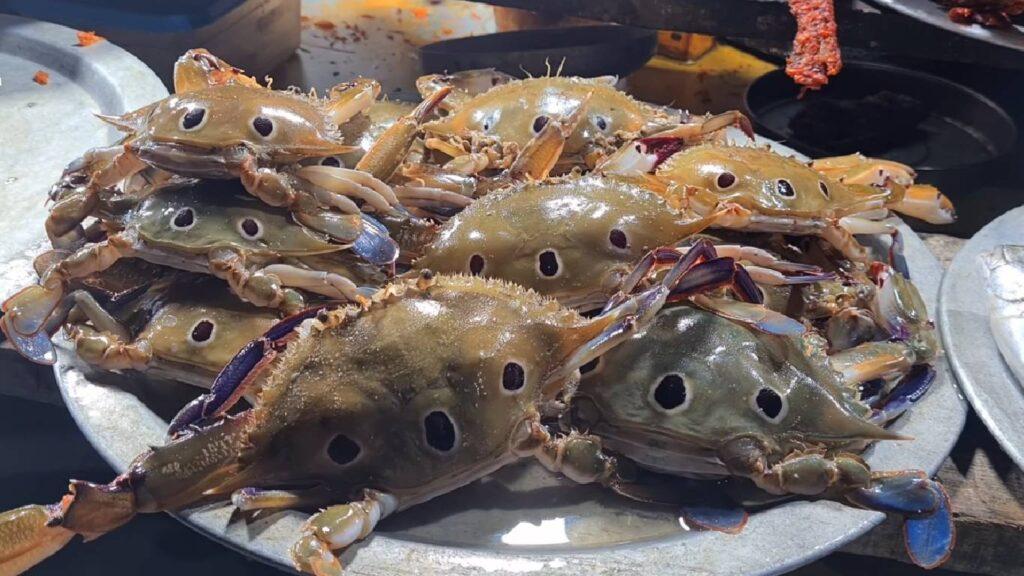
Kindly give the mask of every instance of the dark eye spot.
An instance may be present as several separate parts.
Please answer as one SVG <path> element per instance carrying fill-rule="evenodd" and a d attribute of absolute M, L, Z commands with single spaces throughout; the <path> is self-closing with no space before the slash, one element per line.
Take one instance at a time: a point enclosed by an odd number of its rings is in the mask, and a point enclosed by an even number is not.
<path fill-rule="evenodd" d="M 769 388 L 761 388 L 758 392 L 755 398 L 755 403 L 757 408 L 761 414 L 771 421 L 777 421 L 783 415 L 784 409 L 784 402 L 781 396 L 776 392 Z"/>
<path fill-rule="evenodd" d="M 559 272 L 560 266 L 557 254 L 551 250 L 547 250 L 539 254 L 538 259 L 538 266 L 542 275 L 549 277 L 555 277 Z"/>
<path fill-rule="evenodd" d="M 598 366 L 600 361 L 600 357 L 599 357 L 586 363 L 579 368 L 580 374 L 584 375 L 595 370 Z"/>
<path fill-rule="evenodd" d="M 327 450 L 329 458 L 337 464 L 345 465 L 354 461 L 359 455 L 361 451 L 360 445 L 347 436 L 339 433 L 330 443 Z"/>
<path fill-rule="evenodd" d="M 509 362 L 504 366 L 502 378 L 502 385 L 505 390 L 512 392 L 522 389 L 525 383 L 525 375 L 524 368 L 519 364 L 515 362 Z"/>
<path fill-rule="evenodd" d="M 252 218 L 243 218 L 238 225 L 238 229 L 242 236 L 248 239 L 257 239 L 262 236 L 262 227 L 258 221 Z"/>
<path fill-rule="evenodd" d="M 191 228 L 195 222 L 195 215 L 193 209 L 189 208 L 183 208 L 178 210 L 172 218 L 171 223 L 173 228 L 181 230 L 185 230 Z"/>
<path fill-rule="evenodd" d="M 192 341 L 196 343 L 204 343 L 210 340 L 213 335 L 215 327 L 214 323 L 206 318 L 196 323 L 189 336 Z"/>
<path fill-rule="evenodd" d="M 252 120 L 252 124 L 255 131 L 261 136 L 265 138 L 270 136 L 273 131 L 273 123 L 269 118 L 258 116 Z"/>
<path fill-rule="evenodd" d="M 670 374 L 663 377 L 654 389 L 653 397 L 659 406 L 666 410 L 672 410 L 684 405 L 687 399 L 687 392 L 685 383 L 682 377 L 677 374 Z"/>
<path fill-rule="evenodd" d="M 603 131 L 607 130 L 608 126 L 608 121 L 604 117 L 598 116 L 595 121 L 595 124 L 599 130 Z"/>
<path fill-rule="evenodd" d="M 629 246 L 628 239 L 625 233 L 621 230 L 616 228 L 611 230 L 609 234 L 609 242 L 615 247 L 621 249 L 627 249 Z"/>
<path fill-rule="evenodd" d="M 478 254 L 471 255 L 469 262 L 469 269 L 472 274 L 478 276 L 482 273 L 485 265 L 484 257 Z"/>
<path fill-rule="evenodd" d="M 548 124 L 549 119 L 546 115 L 541 115 L 536 117 L 533 123 L 532 127 L 534 134 L 538 133 Z"/>
<path fill-rule="evenodd" d="M 716 184 L 719 189 L 726 189 L 734 185 L 736 181 L 736 177 L 733 173 L 729 172 L 723 172 L 716 178 Z"/>
<path fill-rule="evenodd" d="M 336 167 L 341 167 L 341 162 L 338 158 L 331 156 L 333 157 L 326 157 L 321 160 L 321 165 L 325 166 Z"/>
<path fill-rule="evenodd" d="M 828 188 L 825 182 L 821 181 L 819 181 L 819 188 L 822 193 L 826 198 L 830 198 L 830 193 Z"/>
<path fill-rule="evenodd" d="M 791 183 L 787 180 L 783 179 L 776 180 L 776 187 L 777 193 L 781 196 L 788 198 L 792 198 L 796 195 L 795 191 Z"/>
<path fill-rule="evenodd" d="M 426 441 L 429 446 L 441 452 L 450 452 L 455 446 L 457 433 L 454 424 L 448 415 L 442 411 L 432 411 L 424 419 L 424 432 Z"/>
<path fill-rule="evenodd" d="M 192 108 L 183 115 L 181 122 L 182 129 L 187 130 L 192 130 L 198 127 L 203 122 L 206 112 L 205 108 Z"/>

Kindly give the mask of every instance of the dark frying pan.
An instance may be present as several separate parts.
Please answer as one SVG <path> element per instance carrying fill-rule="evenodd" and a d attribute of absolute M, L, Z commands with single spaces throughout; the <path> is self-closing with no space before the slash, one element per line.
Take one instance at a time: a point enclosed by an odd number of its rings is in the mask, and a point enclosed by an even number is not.
<path fill-rule="evenodd" d="M 425 45 L 420 49 L 423 73 L 441 73 L 492 67 L 518 77 L 526 75 L 541 76 L 554 72 L 562 65 L 561 75 L 589 77 L 608 75 L 624 76 L 642 67 L 655 53 L 657 40 L 656 31 L 615 25 L 588 26 L 514 31 L 448 40 Z"/>

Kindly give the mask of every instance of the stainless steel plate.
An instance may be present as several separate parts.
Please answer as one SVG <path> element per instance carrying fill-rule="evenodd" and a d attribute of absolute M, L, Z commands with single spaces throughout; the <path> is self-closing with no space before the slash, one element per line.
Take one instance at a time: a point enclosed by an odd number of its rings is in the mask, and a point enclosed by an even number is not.
<path fill-rule="evenodd" d="M 744 532 L 737 536 L 683 530 L 670 509 L 635 504 L 594 487 L 582 487 L 553 478 L 536 465 L 525 462 L 388 519 L 376 534 L 346 551 L 341 558 L 349 574 L 400 575 L 427 572 L 466 575 L 485 573 L 497 575 L 539 573 L 549 576 L 588 574 L 700 574 L 704 575 L 773 574 L 784 572 L 822 557 L 874 527 L 884 518 L 880 513 L 858 510 L 831 502 L 791 502 L 754 514 Z M 66 404 L 87 438 L 116 469 L 123 471 L 133 457 L 151 445 L 162 443 L 166 420 L 197 391 L 178 385 L 147 383 L 138 379 L 85 374 L 66 349 L 62 349 L 56 373 Z M 940 359 L 934 389 L 893 428 L 916 438 L 911 442 L 885 442 L 868 451 L 868 460 L 877 470 L 922 469 L 934 474 L 954 444 L 965 419 L 965 409 L 945 361 Z M 181 513 L 180 518 L 192 528 L 271 565 L 291 570 L 287 552 L 307 515 L 287 510 L 252 522 L 240 518 L 227 503 Z M 916 235 L 903 226 L 913 277 L 933 310 L 943 269 Z"/>
<path fill-rule="evenodd" d="M 987 225 L 968 241 L 955 257 L 942 284 L 938 317 L 940 329 L 952 367 L 965 393 L 978 414 L 1004 449 L 1019 466 L 1024 468 L 1024 388 L 1017 381 L 1003 359 L 991 334 L 985 289 L 986 277 L 980 255 L 1002 244 L 1024 244 L 1024 207 L 1008 212 Z"/>
<path fill-rule="evenodd" d="M 987 28 L 978 24 L 959 24 L 950 20 L 947 14 L 947 9 L 933 0 L 872 0 L 876 3 L 908 16 L 925 22 L 954 33 L 997 45 L 1018 50 L 1024 50 L 1024 26 L 1014 26 L 1008 29 Z"/>

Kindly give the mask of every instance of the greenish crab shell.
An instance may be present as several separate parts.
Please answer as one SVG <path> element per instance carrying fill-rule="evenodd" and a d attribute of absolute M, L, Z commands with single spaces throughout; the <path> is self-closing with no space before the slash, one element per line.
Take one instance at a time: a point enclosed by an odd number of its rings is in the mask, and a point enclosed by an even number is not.
<path fill-rule="evenodd" d="M 344 494 L 368 486 L 396 495 L 404 507 L 471 481 L 512 460 L 511 441 L 521 422 L 536 417 L 539 404 L 552 399 L 573 376 L 563 371 L 569 358 L 606 327 L 604 321 L 587 320 L 541 296 L 505 282 L 468 277 L 437 275 L 431 287 L 422 290 L 413 279 L 397 283 L 379 293 L 367 309 L 349 308 L 329 313 L 291 345 L 265 385 L 259 402 L 252 412 L 238 471 L 229 482 L 234 487 L 280 483 L 327 486 Z"/>
<path fill-rule="evenodd" d="M 129 214 L 126 224 L 138 231 L 139 237 L 146 245 L 174 251 L 193 253 L 206 253 L 219 248 L 230 248 L 257 257 L 305 256 L 336 252 L 343 249 L 344 245 L 332 243 L 327 236 L 295 223 L 287 210 L 268 206 L 246 193 L 236 181 L 203 181 L 181 187 L 166 187 L 148 196 Z M 344 217 L 351 216 L 354 226 L 359 229 L 358 215 L 338 215 Z"/>
<path fill-rule="evenodd" d="M 609 447 L 648 467 L 673 474 L 702 476 L 727 474 L 717 452 L 732 439 L 747 437 L 758 439 L 769 451 L 769 465 L 789 454 L 815 447 L 825 449 L 840 448 L 894 435 L 866 420 L 870 408 L 844 394 L 838 375 L 828 365 L 820 344 L 799 338 L 763 334 L 703 310 L 683 305 L 662 310 L 650 326 L 603 356 L 595 368 L 586 373 L 572 400 L 575 425 L 600 435 Z"/>
<path fill-rule="evenodd" d="M 703 222 L 671 207 L 662 196 L 628 180 L 604 177 L 584 176 L 518 184 L 481 198 L 445 223 L 414 267 L 439 272 L 455 272 L 499 278 L 525 286 L 556 299 L 566 306 L 583 309 L 603 305 L 644 254 L 654 248 L 675 243 L 705 226 Z"/>

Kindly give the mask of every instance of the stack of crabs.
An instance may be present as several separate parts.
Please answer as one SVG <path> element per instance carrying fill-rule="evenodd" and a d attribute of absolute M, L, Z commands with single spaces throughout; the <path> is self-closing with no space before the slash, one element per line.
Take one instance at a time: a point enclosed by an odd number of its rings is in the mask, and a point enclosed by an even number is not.
<path fill-rule="evenodd" d="M 843 500 L 851 505 L 903 515 L 908 553 L 920 566 L 938 566 L 951 552 L 954 536 L 947 495 L 924 471 L 872 471 L 859 453 L 876 440 L 909 440 L 885 427 L 928 391 L 938 344 L 924 304 L 902 266 L 892 210 L 934 222 L 952 222 L 952 207 L 936 189 L 914 184 L 910 168 L 854 155 L 803 163 L 750 143 L 730 144 L 725 134 L 751 131 L 739 112 L 698 117 L 636 101 L 615 89 L 615 79 L 547 77 L 517 80 L 491 70 L 421 78 L 422 103 L 414 106 L 378 100 L 379 84 L 363 78 L 331 89 L 326 98 L 266 87 L 205 51 L 194 49 L 178 60 L 174 95 L 122 116 L 101 118 L 126 133 L 117 146 L 87 151 L 53 187 L 47 231 L 55 249 L 36 260 L 41 280 L 4 302 L 1 324 L 9 342 L 35 362 L 55 361 L 51 335 L 62 327 L 79 359 L 99 369 L 144 371 L 210 388 L 172 419 L 167 444 L 146 451 L 108 485 L 74 480 L 61 502 L 0 513 L 0 575 L 18 574 L 58 550 L 76 534 L 92 539 L 126 523 L 137 513 L 176 510 L 221 497 L 243 510 L 315 509 L 291 550 L 296 568 L 322 576 L 341 573 L 337 551 L 369 535 L 380 520 L 527 457 L 580 483 L 599 483 L 627 497 L 677 506 L 690 525 L 727 532 L 741 531 L 747 512 L 694 500 L 666 477 L 726 478 L 762 494 Z M 855 233 L 893 238 L 881 255 L 860 244 Z"/>

